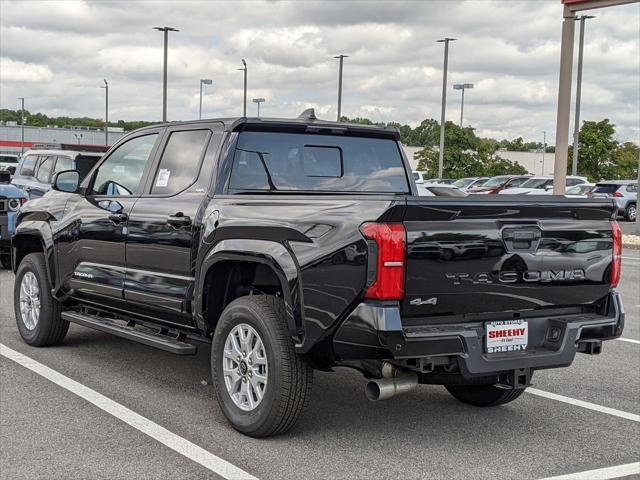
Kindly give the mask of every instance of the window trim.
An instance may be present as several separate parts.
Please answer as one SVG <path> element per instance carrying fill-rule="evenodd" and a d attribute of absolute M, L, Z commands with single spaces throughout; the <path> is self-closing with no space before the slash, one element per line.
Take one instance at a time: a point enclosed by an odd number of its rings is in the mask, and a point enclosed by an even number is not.
<path fill-rule="evenodd" d="M 182 194 L 196 184 L 200 178 L 204 161 L 208 154 L 211 142 L 215 132 L 208 125 L 200 127 L 197 125 L 184 125 L 177 127 L 171 127 L 167 128 L 163 136 L 161 143 L 157 148 L 156 157 L 151 168 L 147 174 L 147 179 L 139 197 L 150 198 L 170 198 Z M 167 194 L 151 193 L 154 185 L 153 184 L 160 167 L 164 153 L 167 147 L 172 134 L 183 131 L 207 131 L 208 135 L 200 158 L 198 162 L 195 176 L 191 183 L 178 192 Z"/>
<path fill-rule="evenodd" d="M 128 142 L 145 136 L 156 135 L 156 139 L 150 153 L 147 162 L 143 171 L 140 186 L 140 190 L 144 191 L 149 171 L 155 160 L 159 146 L 164 138 L 166 128 L 159 128 L 157 129 L 145 130 L 133 135 L 123 137 L 118 143 L 111 148 L 106 156 L 94 166 L 92 170 L 86 177 L 82 185 L 86 196 L 93 198 L 137 198 L 141 196 L 141 192 L 134 195 L 117 195 L 93 194 L 92 191 L 97 173 L 103 164 L 110 159 L 113 154 L 123 145 Z"/>

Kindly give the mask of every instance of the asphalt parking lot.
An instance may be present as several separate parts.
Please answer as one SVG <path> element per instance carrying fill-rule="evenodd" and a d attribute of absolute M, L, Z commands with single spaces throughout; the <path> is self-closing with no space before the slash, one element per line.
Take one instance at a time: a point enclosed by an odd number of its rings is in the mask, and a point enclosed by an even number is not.
<path fill-rule="evenodd" d="M 603 469 L 581 478 L 640 478 L 632 464 L 640 459 L 640 250 L 624 250 L 621 289 L 626 311 L 625 339 L 607 342 L 600 356 L 578 355 L 571 368 L 537 372 L 533 380 L 535 389 L 509 405 L 491 409 L 478 409 L 458 403 L 439 386 L 422 386 L 411 393 L 379 404 L 366 401 L 362 376 L 353 372 L 316 373 L 312 400 L 299 424 L 286 436 L 260 440 L 244 437 L 228 426 L 215 401 L 209 379 L 209 348 L 202 344 L 196 357 L 179 357 L 95 331 L 72 325 L 64 345 L 54 348 L 34 349 L 21 342 L 15 323 L 12 302 L 13 274 L 0 270 L 0 478 L 240 478 L 253 476 L 260 479 L 341 478 L 437 479 L 540 478 Z"/>

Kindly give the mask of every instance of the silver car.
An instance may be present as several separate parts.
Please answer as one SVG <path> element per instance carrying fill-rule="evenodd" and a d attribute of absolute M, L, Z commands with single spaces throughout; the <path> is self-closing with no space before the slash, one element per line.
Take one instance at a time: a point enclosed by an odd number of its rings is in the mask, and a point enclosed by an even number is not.
<path fill-rule="evenodd" d="M 622 216 L 629 221 L 635 221 L 637 214 L 637 200 L 638 184 L 637 180 L 616 180 L 614 181 L 608 181 L 598 182 L 595 186 L 587 195 L 593 198 L 611 198 L 615 200 L 618 208 L 618 215 Z"/>

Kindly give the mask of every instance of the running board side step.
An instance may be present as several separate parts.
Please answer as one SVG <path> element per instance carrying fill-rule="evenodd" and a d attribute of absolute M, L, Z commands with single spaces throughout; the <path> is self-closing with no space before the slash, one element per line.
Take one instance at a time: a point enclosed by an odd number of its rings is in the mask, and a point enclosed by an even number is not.
<path fill-rule="evenodd" d="M 183 341 L 183 335 L 173 336 L 167 333 L 166 330 L 161 331 L 152 329 L 145 326 L 131 326 L 131 324 L 124 324 L 116 320 L 99 317 L 71 311 L 61 313 L 61 319 L 77 324 L 111 334 L 169 352 L 179 355 L 194 355 L 196 352 L 196 346 Z"/>

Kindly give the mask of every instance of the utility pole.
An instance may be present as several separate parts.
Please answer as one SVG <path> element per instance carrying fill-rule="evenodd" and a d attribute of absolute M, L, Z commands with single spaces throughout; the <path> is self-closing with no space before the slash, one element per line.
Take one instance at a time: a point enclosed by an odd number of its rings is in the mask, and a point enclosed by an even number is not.
<path fill-rule="evenodd" d="M 179 30 L 172 27 L 163 26 L 165 27 L 154 27 L 155 30 L 162 31 L 164 34 L 164 57 L 163 80 L 163 122 L 167 122 L 167 80 L 168 58 L 168 34 L 170 31 L 174 32 L 178 32 Z"/>
<path fill-rule="evenodd" d="M 203 89 L 203 85 L 212 85 L 212 82 L 213 83 L 211 79 L 200 79 L 200 86 L 199 107 L 199 119 L 202 119 L 202 105 Z"/>
<path fill-rule="evenodd" d="M 542 161 L 542 175 L 544 175 L 545 160 L 546 146 L 546 131 L 543 131 L 543 142 Z"/>
<path fill-rule="evenodd" d="M 447 37 L 436 41 L 445 44 L 444 53 L 443 80 L 442 96 L 441 115 L 440 138 L 438 164 L 438 178 L 443 178 L 443 160 L 444 154 L 445 132 L 445 118 L 446 96 L 447 75 L 448 63 L 448 50 L 449 42 L 457 40 L 456 39 Z"/>
<path fill-rule="evenodd" d="M 243 68 L 236 69 L 239 71 L 243 71 L 244 73 L 244 87 L 243 108 L 243 117 L 247 117 L 247 64 L 245 60 L 246 59 L 242 59 Z"/>
<path fill-rule="evenodd" d="M 25 98 L 23 97 L 18 97 L 19 100 L 21 100 L 21 155 L 24 154 L 24 125 L 25 121 L 24 110 L 24 104 Z"/>
<path fill-rule="evenodd" d="M 349 57 L 346 55 L 341 54 L 332 58 L 339 59 L 339 67 L 338 90 L 338 94 L 337 117 L 337 121 L 339 122 L 341 118 L 342 94 L 342 89 L 343 67 L 343 62 L 344 58 L 348 58 Z"/>
<path fill-rule="evenodd" d="M 466 83 L 464 84 L 454 84 L 453 87 L 456 90 L 460 90 L 462 91 L 461 102 L 460 123 L 460 128 L 463 128 L 463 120 L 464 102 L 465 90 L 468 89 L 472 89 L 475 85 L 471 83 Z"/>
<path fill-rule="evenodd" d="M 109 108 L 108 104 L 109 100 L 108 91 L 108 83 L 106 79 L 103 79 L 104 83 L 104 86 L 100 87 L 105 89 L 105 146 L 109 147 L 108 146 L 108 116 Z"/>
<path fill-rule="evenodd" d="M 578 152 L 579 146 L 580 113 L 581 101 L 581 93 L 582 75 L 584 40 L 584 36 L 585 20 L 590 19 L 595 17 L 591 15 L 583 15 L 575 18 L 575 20 L 580 20 L 579 48 L 578 57 L 578 70 L 577 75 L 575 115 L 573 150 L 572 167 L 572 175 L 577 175 Z"/>

